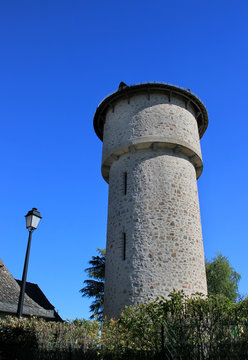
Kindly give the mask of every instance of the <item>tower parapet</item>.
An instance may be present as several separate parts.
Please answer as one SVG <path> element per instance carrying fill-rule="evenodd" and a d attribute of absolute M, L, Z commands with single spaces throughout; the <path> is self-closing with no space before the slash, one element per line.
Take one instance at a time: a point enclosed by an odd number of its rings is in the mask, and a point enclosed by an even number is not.
<path fill-rule="evenodd" d="M 127 87 L 123 82 L 119 90 L 105 99 L 98 107 L 94 119 L 94 127 L 98 136 L 103 142 L 102 165 L 102 175 L 109 185 L 108 223 L 107 238 L 104 313 L 109 317 L 117 317 L 126 305 L 141 303 L 160 295 L 166 296 L 174 289 L 179 290 L 183 289 L 186 294 L 197 292 L 207 293 L 204 257 L 197 185 L 196 179 L 201 175 L 203 167 L 199 138 L 204 134 L 208 124 L 208 118 L 206 108 L 198 98 L 189 91 L 171 85 L 152 83 Z"/>

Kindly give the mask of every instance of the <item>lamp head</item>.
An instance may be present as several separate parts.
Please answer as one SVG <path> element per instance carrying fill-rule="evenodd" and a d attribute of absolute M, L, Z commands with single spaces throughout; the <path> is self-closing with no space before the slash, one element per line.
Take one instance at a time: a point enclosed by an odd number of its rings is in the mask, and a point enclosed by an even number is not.
<path fill-rule="evenodd" d="M 40 212 L 36 209 L 38 208 L 34 208 L 28 212 L 25 216 L 26 220 L 26 226 L 28 230 L 33 230 L 37 228 L 40 221 L 42 217 L 41 218 Z"/>

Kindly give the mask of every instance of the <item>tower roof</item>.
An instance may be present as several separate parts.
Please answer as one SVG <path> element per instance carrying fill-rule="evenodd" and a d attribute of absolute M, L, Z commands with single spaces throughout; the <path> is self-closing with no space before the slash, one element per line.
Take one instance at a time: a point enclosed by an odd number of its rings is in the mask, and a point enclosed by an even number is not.
<path fill-rule="evenodd" d="M 185 102 L 186 109 L 189 103 L 195 108 L 197 122 L 198 126 L 200 139 L 202 137 L 207 128 L 208 124 L 208 116 L 206 108 L 200 99 L 196 96 L 191 93 L 189 89 L 184 89 L 171 85 L 163 83 L 146 83 L 137 85 L 127 86 L 125 83 L 121 82 L 118 91 L 105 98 L 100 104 L 97 109 L 93 120 L 95 132 L 100 139 L 103 140 L 103 131 L 105 120 L 107 110 L 114 105 L 117 100 L 128 99 L 137 94 L 144 93 L 150 96 L 151 93 L 163 93 L 168 95 L 169 100 L 173 94 L 182 97 Z"/>

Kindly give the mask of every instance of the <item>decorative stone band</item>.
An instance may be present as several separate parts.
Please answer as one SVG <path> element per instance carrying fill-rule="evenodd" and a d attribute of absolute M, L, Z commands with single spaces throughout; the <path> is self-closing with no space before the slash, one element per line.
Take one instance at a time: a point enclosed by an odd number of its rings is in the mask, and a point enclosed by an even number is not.
<path fill-rule="evenodd" d="M 103 177 L 108 184 L 109 180 L 109 172 L 111 167 L 114 162 L 118 160 L 121 155 L 128 153 L 134 153 L 134 152 L 146 149 L 151 149 L 156 156 L 156 151 L 160 150 L 164 150 L 169 153 L 173 156 L 178 155 L 182 155 L 186 157 L 194 166 L 196 171 L 196 178 L 198 179 L 202 172 L 203 168 L 203 164 L 202 160 L 201 153 L 187 143 L 183 141 L 177 139 L 175 140 L 171 138 L 166 139 L 165 137 L 159 138 L 161 137 L 152 136 L 148 137 L 144 137 L 140 138 L 132 139 L 128 144 L 126 143 L 116 149 L 105 157 L 102 162 L 102 166 L 101 171 Z"/>
<path fill-rule="evenodd" d="M 114 113 L 115 104 L 119 101 L 124 99 L 129 103 L 132 96 L 143 93 L 147 95 L 147 99 L 150 100 L 150 94 L 155 93 L 165 94 L 168 98 L 168 102 L 171 103 L 173 102 L 173 97 L 181 98 L 184 104 L 184 108 L 188 109 L 189 107 L 193 109 L 198 126 L 199 136 L 202 137 L 208 125 L 208 118 L 207 111 L 203 103 L 198 97 L 194 95 L 188 90 L 183 89 L 172 85 L 161 83 L 145 83 L 147 84 L 142 84 L 130 86 L 126 86 L 125 88 L 121 89 L 107 97 L 101 102 L 96 111 L 94 118 L 94 128 L 97 135 L 103 141 L 103 134 L 104 126 L 106 118 L 106 114 L 110 108 Z"/>

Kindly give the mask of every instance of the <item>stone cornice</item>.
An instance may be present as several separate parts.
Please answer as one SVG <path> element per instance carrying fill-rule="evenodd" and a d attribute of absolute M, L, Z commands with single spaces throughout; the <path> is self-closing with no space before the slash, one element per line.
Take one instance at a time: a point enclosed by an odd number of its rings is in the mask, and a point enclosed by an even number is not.
<path fill-rule="evenodd" d="M 201 154 L 197 152 L 197 150 L 182 141 L 174 140 L 170 138 L 167 142 L 165 138 L 153 136 L 154 137 L 140 138 L 134 139 L 129 143 L 124 144 L 113 151 L 110 154 L 106 155 L 102 162 L 102 166 L 101 171 L 103 177 L 108 184 L 109 180 L 109 172 L 111 167 L 114 162 L 118 160 L 121 155 L 128 153 L 133 153 L 137 151 L 148 149 L 153 149 L 153 156 L 156 156 L 156 151 L 163 150 L 169 154 L 173 156 L 180 155 L 184 156 L 192 163 L 195 168 L 196 172 L 196 178 L 199 178 L 203 170 L 203 164 Z"/>

